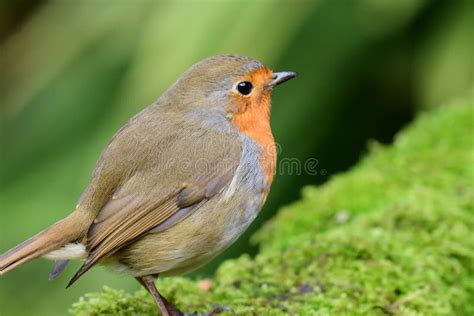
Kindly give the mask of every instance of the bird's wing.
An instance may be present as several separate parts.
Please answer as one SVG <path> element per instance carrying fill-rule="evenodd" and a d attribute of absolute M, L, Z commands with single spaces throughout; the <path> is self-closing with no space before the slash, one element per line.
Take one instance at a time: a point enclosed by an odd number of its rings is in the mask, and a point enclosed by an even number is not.
<path fill-rule="evenodd" d="M 167 139 L 172 141 L 165 146 L 159 142 L 151 145 L 164 147 L 154 151 L 160 158 L 147 157 L 153 163 L 143 164 L 117 189 L 115 193 L 102 208 L 90 228 L 87 237 L 87 248 L 89 255 L 81 268 L 71 280 L 68 286 L 72 284 L 83 274 L 101 259 L 106 257 L 135 241 L 148 232 L 166 229 L 187 216 L 194 210 L 223 189 L 232 179 L 239 164 L 241 155 L 241 146 L 233 137 L 221 132 L 199 129 L 200 134 L 196 134 L 196 130 L 187 130 L 180 126 L 173 132 L 169 132 Z M 178 132 L 180 137 L 168 137 Z M 120 141 L 120 137 L 116 137 L 116 141 Z M 160 150 L 167 151 L 160 154 Z"/>

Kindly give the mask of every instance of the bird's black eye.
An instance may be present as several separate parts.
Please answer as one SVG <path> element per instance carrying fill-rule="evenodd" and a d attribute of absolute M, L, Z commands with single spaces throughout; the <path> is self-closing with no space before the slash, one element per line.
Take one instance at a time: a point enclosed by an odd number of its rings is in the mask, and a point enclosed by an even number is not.
<path fill-rule="evenodd" d="M 244 81 L 239 83 L 238 82 L 237 89 L 241 94 L 246 95 L 250 94 L 253 88 L 252 82 Z"/>

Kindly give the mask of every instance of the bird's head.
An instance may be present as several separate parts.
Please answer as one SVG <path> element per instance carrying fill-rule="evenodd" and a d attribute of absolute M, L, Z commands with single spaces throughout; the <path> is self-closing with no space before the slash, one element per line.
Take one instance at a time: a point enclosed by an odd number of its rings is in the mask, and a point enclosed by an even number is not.
<path fill-rule="evenodd" d="M 246 113 L 254 115 L 260 114 L 269 114 L 271 93 L 274 87 L 297 76 L 295 72 L 275 72 L 258 61 L 252 58 L 236 55 L 218 55 L 206 59 L 194 65 L 186 71 L 169 91 L 174 97 L 179 97 L 181 105 L 189 109 L 196 108 L 200 110 L 210 109 L 224 111 L 227 117 L 234 119 Z"/>

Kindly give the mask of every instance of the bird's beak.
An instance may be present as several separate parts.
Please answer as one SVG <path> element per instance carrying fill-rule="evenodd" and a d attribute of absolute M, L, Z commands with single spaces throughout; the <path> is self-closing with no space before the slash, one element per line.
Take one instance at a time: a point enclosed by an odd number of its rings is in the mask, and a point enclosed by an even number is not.
<path fill-rule="evenodd" d="M 268 84 L 269 87 L 272 88 L 297 76 L 297 73 L 295 72 L 274 72 L 272 78 L 272 79 Z"/>

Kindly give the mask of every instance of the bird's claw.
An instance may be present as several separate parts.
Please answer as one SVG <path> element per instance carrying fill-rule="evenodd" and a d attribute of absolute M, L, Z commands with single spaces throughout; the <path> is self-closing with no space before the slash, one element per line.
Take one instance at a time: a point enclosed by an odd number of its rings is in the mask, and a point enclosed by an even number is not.
<path fill-rule="evenodd" d="M 190 314 L 186 314 L 185 316 L 212 316 L 217 315 L 224 312 L 228 312 L 235 313 L 233 309 L 232 308 L 227 306 L 213 305 L 213 307 L 210 311 L 203 313 L 199 313 L 195 312 Z"/>

